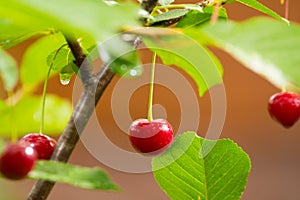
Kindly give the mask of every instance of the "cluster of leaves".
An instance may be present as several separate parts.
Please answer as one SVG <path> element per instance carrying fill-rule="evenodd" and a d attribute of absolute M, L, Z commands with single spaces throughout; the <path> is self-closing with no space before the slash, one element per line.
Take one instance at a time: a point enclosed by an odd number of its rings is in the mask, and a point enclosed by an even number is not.
<path fill-rule="evenodd" d="M 139 7 L 132 3 L 119 3 L 115 2 L 113 7 L 109 1 L 91 0 L 54 0 L 50 1 L 28 0 L 11 0 L 0 2 L 0 71 L 4 85 L 7 91 L 13 91 L 16 87 L 19 79 L 16 62 L 4 51 L 30 38 L 36 37 L 35 41 L 26 51 L 20 67 L 20 82 L 22 86 L 16 93 L 22 93 L 21 97 L 13 104 L 0 100 L 0 114 L 1 134 L 6 136 L 11 133 L 12 118 L 19 134 L 32 131 L 32 127 L 36 127 L 39 116 L 39 98 L 33 95 L 35 88 L 44 80 L 48 70 L 52 65 L 52 75 L 59 73 L 63 81 L 69 79 L 77 70 L 73 62 L 74 58 L 66 44 L 65 35 L 79 38 L 86 53 L 92 52 L 91 47 L 96 46 L 96 41 L 100 43 L 99 51 L 101 59 L 110 65 L 112 70 L 120 75 L 135 76 L 141 71 L 139 59 L 132 47 L 118 37 L 110 37 L 121 31 L 126 34 L 142 36 L 144 42 L 148 48 L 157 53 L 165 65 L 174 65 L 181 68 L 194 79 L 199 89 L 199 95 L 203 95 L 207 90 L 217 84 L 222 83 L 223 68 L 217 58 L 208 50 L 207 45 L 215 46 L 227 52 L 255 72 L 265 77 L 278 87 L 286 86 L 295 89 L 300 86 L 300 72 L 297 65 L 300 61 L 298 54 L 300 26 L 289 22 L 255 0 L 221 0 L 202 6 L 194 4 L 172 4 L 173 0 L 161 0 L 151 13 L 145 13 L 147 30 L 139 20 Z M 235 144 L 228 140 L 210 141 L 196 137 L 194 133 L 186 133 L 179 137 L 169 150 L 160 157 L 153 159 L 153 167 L 155 178 L 166 193 L 173 199 L 239 199 L 244 189 L 250 168 L 250 162 L 248 156 Z M 40 161 L 29 177 L 69 183 L 86 188 L 101 189 L 112 189 L 116 188 L 99 169 L 89 170 L 60 163 Z M 229 3 L 238 2 L 249 6 L 273 17 L 277 20 L 264 17 L 256 18 L 241 22 L 227 21 L 227 12 L 223 6 L 219 11 L 219 21 L 213 25 L 208 23 L 216 11 L 215 7 L 225 2 Z M 58 132 L 63 128 L 68 116 L 64 113 L 71 113 L 70 105 L 58 97 L 48 96 L 46 107 L 46 122 L 45 126 L 47 133 Z M 207 147 L 214 147 L 211 151 L 203 156 L 203 150 Z M 58 173 L 58 169 L 64 169 L 64 174 Z M 172 27 L 160 27 L 169 24 L 164 22 L 169 22 Z M 56 119 L 61 116 L 61 120 Z"/>

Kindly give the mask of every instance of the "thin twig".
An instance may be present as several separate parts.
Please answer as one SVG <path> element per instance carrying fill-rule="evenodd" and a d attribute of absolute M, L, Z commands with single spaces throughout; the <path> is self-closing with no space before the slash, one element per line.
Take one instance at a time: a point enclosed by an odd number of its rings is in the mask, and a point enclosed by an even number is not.
<path fill-rule="evenodd" d="M 285 18 L 288 19 L 289 19 L 289 0 L 286 0 L 285 3 Z"/>
<path fill-rule="evenodd" d="M 85 86 L 85 89 L 78 102 L 66 127 L 60 137 L 58 141 L 57 146 L 52 155 L 51 160 L 63 162 L 67 162 L 70 156 L 78 141 L 80 136 L 90 117 L 94 111 L 95 106 L 98 102 L 104 91 L 112 79 L 114 74 L 106 65 L 102 67 L 100 72 L 96 76 L 91 73 L 90 67 L 85 61 L 85 56 L 80 46 L 76 40 L 72 39 L 67 39 L 68 43 L 73 54 L 76 60 L 76 63 L 79 68 L 80 75 L 82 81 Z M 35 183 L 27 199 L 28 200 L 45 200 L 48 196 L 52 189 L 55 183 L 47 181 L 40 180 Z"/>

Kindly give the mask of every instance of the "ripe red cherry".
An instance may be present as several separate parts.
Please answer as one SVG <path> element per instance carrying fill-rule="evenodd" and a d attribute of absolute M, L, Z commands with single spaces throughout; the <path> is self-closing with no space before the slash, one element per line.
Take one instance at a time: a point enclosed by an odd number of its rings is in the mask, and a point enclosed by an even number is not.
<path fill-rule="evenodd" d="M 171 142 L 173 137 L 173 129 L 169 123 L 166 120 L 162 119 L 158 119 L 150 121 L 146 119 L 140 119 L 133 121 L 130 127 L 130 141 L 132 145 L 138 152 L 145 153 L 152 153 L 154 154 L 159 153 L 170 145 Z"/>
<path fill-rule="evenodd" d="M 5 178 L 16 180 L 21 179 L 26 177 L 27 175 L 32 169 L 36 160 L 37 156 L 36 152 L 35 151 L 32 147 L 26 147 L 22 145 L 18 144 L 11 144 L 6 147 L 0 158 L 0 171 Z"/>
<path fill-rule="evenodd" d="M 56 141 L 53 139 L 45 135 L 41 134 L 33 133 L 31 133 L 24 136 L 24 137 L 20 139 L 19 143 L 25 146 L 30 146 L 35 149 L 36 153 L 37 151 L 38 159 L 42 159 L 46 160 L 50 159 L 51 156 L 56 146 Z"/>
<path fill-rule="evenodd" d="M 290 127 L 299 119 L 300 115 L 300 97 L 298 94 L 291 92 L 280 92 L 282 93 L 277 93 L 270 97 L 269 102 L 268 109 L 271 116 L 285 127 L 287 128 Z"/>

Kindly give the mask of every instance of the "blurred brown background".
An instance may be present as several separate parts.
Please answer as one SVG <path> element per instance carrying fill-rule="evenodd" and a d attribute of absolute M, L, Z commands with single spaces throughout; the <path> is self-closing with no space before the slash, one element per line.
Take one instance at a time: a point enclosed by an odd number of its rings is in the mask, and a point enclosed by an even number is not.
<path fill-rule="evenodd" d="M 248 70 L 228 55 L 218 50 L 214 50 L 224 67 L 224 86 L 226 90 L 227 102 L 227 110 L 226 119 L 221 138 L 231 138 L 236 142 L 250 155 L 253 167 L 249 176 L 248 184 L 242 199 L 247 200 L 298 200 L 300 195 L 299 187 L 300 183 L 300 162 L 299 158 L 300 150 L 300 123 L 289 129 L 285 129 L 271 119 L 267 111 L 267 102 L 270 96 L 279 91 L 265 80 Z M 70 162 L 76 164 L 87 166 L 99 166 L 105 169 L 114 181 L 122 188 L 122 192 L 103 192 L 84 190 L 57 183 L 48 200 L 72 199 L 77 200 L 85 199 L 94 200 L 98 199 L 111 200 L 130 200 L 137 199 L 152 200 L 157 199 L 162 200 L 168 198 L 156 183 L 151 173 L 139 174 L 124 173 L 110 168 L 102 164 L 89 153 L 82 143 L 79 143 L 71 158 Z M 97 108 L 98 119 L 105 132 L 115 145 L 127 150 L 131 150 L 127 137 L 116 125 L 111 113 L 111 94 L 119 78 L 115 78 L 106 91 Z M 177 130 L 180 122 L 180 116 L 179 105 L 174 94 L 164 87 L 159 86 L 155 88 L 155 102 L 163 105 L 169 120 Z M 34 181 L 23 181 L 15 182 L 0 180 L 1 191 L 7 191 L 7 197 L 0 196 L 1 199 L 25 199 Z M 146 117 L 147 111 L 148 86 L 144 86 L 135 91 L 130 100 L 129 108 L 132 118 Z M 253 16 L 262 14 L 238 3 L 226 6 L 230 18 L 236 20 L 243 20 Z M 199 106 L 201 118 L 198 132 L 201 136 L 207 129 L 210 119 L 210 98 L 208 92 L 203 98 L 199 99 Z M 61 86 L 57 77 L 50 81 L 49 91 L 71 99 L 72 95 L 72 84 L 74 80 L 67 86 Z M 300 1 L 290 0 L 290 19 L 300 23 Z M 259 0 L 279 13 L 284 16 L 284 8 L 278 0 Z M 12 49 L 11 53 L 19 60 L 28 43 L 24 43 Z M 143 62 L 150 62 L 150 54 L 143 52 Z M 196 94 L 197 89 L 194 83 L 185 75 L 193 87 Z"/>

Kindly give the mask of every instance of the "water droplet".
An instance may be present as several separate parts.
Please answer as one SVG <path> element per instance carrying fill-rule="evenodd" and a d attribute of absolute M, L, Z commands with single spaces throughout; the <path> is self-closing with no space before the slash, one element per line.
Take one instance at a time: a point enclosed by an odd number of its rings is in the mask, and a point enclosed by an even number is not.
<path fill-rule="evenodd" d="M 133 76 L 137 76 L 137 71 L 135 70 L 130 70 L 130 75 Z"/>
<path fill-rule="evenodd" d="M 60 83 L 63 85 L 68 85 L 70 82 L 70 80 L 60 80 Z"/>
<path fill-rule="evenodd" d="M 62 73 L 60 75 L 60 83 L 63 85 L 68 85 L 70 82 L 71 77 L 70 74 L 66 74 Z"/>

